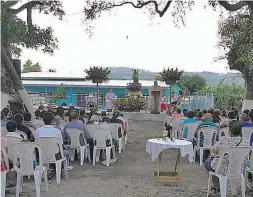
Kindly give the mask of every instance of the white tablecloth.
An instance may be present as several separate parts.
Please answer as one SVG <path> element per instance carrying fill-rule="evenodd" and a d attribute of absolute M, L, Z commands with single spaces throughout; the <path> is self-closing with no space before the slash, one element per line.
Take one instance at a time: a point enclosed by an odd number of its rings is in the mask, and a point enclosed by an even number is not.
<path fill-rule="evenodd" d="M 161 152 L 166 149 L 175 148 L 180 149 L 181 156 L 184 157 L 187 155 L 188 155 L 188 159 L 191 164 L 193 161 L 193 154 L 194 156 L 193 150 L 193 146 L 191 142 L 184 140 L 177 140 L 176 138 L 175 142 L 170 141 L 164 141 L 160 138 L 155 138 L 157 139 L 149 139 L 147 142 L 146 147 L 146 151 L 151 155 L 151 159 L 154 161 L 155 161 Z"/>

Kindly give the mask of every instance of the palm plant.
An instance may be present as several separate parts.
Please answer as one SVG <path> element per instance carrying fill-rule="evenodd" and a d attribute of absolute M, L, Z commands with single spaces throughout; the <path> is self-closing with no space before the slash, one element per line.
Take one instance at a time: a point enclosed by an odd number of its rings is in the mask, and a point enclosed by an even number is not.
<path fill-rule="evenodd" d="M 102 82 L 107 82 L 109 80 L 109 76 L 111 72 L 112 71 L 107 68 L 103 68 L 100 66 L 95 66 L 91 67 L 89 69 L 85 69 L 84 72 L 87 74 L 86 79 L 86 80 L 90 80 L 97 85 L 97 108 L 98 110 L 98 106 L 99 90 L 99 84 L 104 83 Z"/>
<path fill-rule="evenodd" d="M 161 81 L 164 81 L 167 85 L 171 85 L 175 83 L 179 80 L 184 71 L 183 70 L 179 70 L 178 68 L 175 69 L 171 68 L 170 70 L 169 66 L 166 70 L 165 67 L 162 72 L 159 72 L 160 77 Z"/>

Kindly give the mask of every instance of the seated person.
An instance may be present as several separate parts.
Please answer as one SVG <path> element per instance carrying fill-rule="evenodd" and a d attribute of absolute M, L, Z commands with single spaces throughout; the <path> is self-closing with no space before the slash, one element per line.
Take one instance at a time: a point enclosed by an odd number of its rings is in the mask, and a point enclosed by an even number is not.
<path fill-rule="evenodd" d="M 36 110 L 35 113 L 35 119 L 32 120 L 32 124 L 36 127 L 36 129 L 44 125 L 44 123 L 42 119 L 41 117 L 40 119 L 40 113 L 42 113 L 38 110 Z"/>
<path fill-rule="evenodd" d="M 22 114 L 18 113 L 19 114 L 16 114 L 12 120 L 16 122 L 17 126 L 17 130 L 22 131 L 25 133 L 26 133 L 27 136 L 29 141 L 34 141 L 34 137 L 32 132 L 28 127 L 23 124 L 24 118 Z"/>
<path fill-rule="evenodd" d="M 172 114 L 172 119 L 183 118 L 184 118 L 184 116 L 181 112 L 181 109 L 178 108 L 175 113 Z"/>
<path fill-rule="evenodd" d="M 199 128 L 200 129 L 204 127 L 211 127 L 209 126 L 216 128 L 218 132 L 218 128 L 215 123 L 212 122 L 213 120 L 212 114 L 208 113 L 205 116 L 205 117 L 204 121 L 199 124 L 196 131 L 195 132 L 194 137 L 196 138 L 193 141 L 193 145 L 197 145 L 198 135 Z M 204 146 L 203 145 L 204 138 L 203 133 L 199 133 L 201 134 L 200 137 L 200 146 Z M 216 136 L 216 139 L 215 139 L 213 137 L 213 143 L 215 143 L 215 141 L 217 139 L 218 140 Z"/>
<path fill-rule="evenodd" d="M 204 119 L 204 115 L 203 112 L 198 112 L 196 117 L 196 121 L 200 122 L 201 120 L 201 123 Z"/>
<path fill-rule="evenodd" d="M 215 109 L 217 110 L 214 110 L 213 118 L 213 122 L 216 123 L 220 123 L 220 114 L 221 114 L 219 109 Z"/>
<path fill-rule="evenodd" d="M 17 132 L 16 134 L 17 129 L 17 125 L 15 121 L 10 121 L 6 124 L 6 128 L 8 132 L 6 136 L 9 137 L 7 136 L 11 136 L 23 139 Z"/>
<path fill-rule="evenodd" d="M 253 127 L 253 124 L 248 121 L 248 115 L 244 113 L 243 113 L 239 115 L 239 120 L 241 123 L 243 128 L 244 127 Z"/>
<path fill-rule="evenodd" d="M 120 120 L 119 117 L 121 114 L 122 113 L 118 111 L 114 111 L 113 114 L 112 118 L 110 119 L 110 123 L 118 123 L 122 124 L 122 128 L 124 128 L 124 122 L 121 118 Z M 118 135 L 121 139 L 122 135 L 120 128 L 119 127 L 118 133 Z"/>
<path fill-rule="evenodd" d="M 219 151 L 221 148 L 238 147 L 243 147 L 247 146 L 241 136 L 241 132 L 242 128 L 241 124 L 235 121 L 232 125 L 234 126 L 230 128 L 230 137 L 228 138 L 222 138 L 214 145 L 210 151 L 210 157 L 206 160 L 205 164 L 205 168 L 209 171 L 215 171 L 216 166 L 219 159 Z M 229 156 L 225 155 L 222 160 L 222 163 L 218 173 L 222 175 L 226 175 L 228 169 L 229 161 Z M 217 191 L 218 193 L 220 189 L 219 180 L 217 177 L 213 176 L 212 180 L 213 182 L 212 190 L 216 193 Z"/>
<path fill-rule="evenodd" d="M 75 128 L 80 130 L 84 132 L 83 133 L 90 147 L 90 151 L 91 159 L 93 158 L 93 152 L 94 144 L 93 137 L 92 139 L 89 131 L 85 124 L 84 124 L 80 122 L 79 123 L 79 118 L 78 114 L 76 110 L 72 110 L 71 112 L 70 110 L 70 117 L 71 121 L 69 122 L 64 126 L 63 133 L 68 133 L 67 130 L 69 128 Z M 85 143 L 83 142 L 79 141 L 81 142 L 79 143 Z"/>
<path fill-rule="evenodd" d="M 34 132 L 36 129 L 35 125 L 32 124 L 31 119 L 32 118 L 31 113 L 27 112 L 26 112 L 23 114 L 24 118 L 24 123 L 23 124 L 29 128 L 31 129 L 32 128 Z"/>
<path fill-rule="evenodd" d="M 62 132 L 58 129 L 54 127 L 53 126 L 54 115 L 50 112 L 46 112 L 44 115 L 43 120 L 45 125 L 39 128 L 35 131 L 35 136 L 34 134 L 35 140 L 39 138 L 40 137 L 54 137 L 60 139 L 62 142 L 63 144 Z M 69 151 L 67 150 L 63 150 L 63 156 L 67 158 L 67 161 L 69 161 Z M 60 152 L 56 153 L 58 154 L 55 154 L 56 159 L 61 159 Z M 74 169 L 73 168 L 72 166 L 68 166 L 68 170 Z M 55 169 L 55 166 L 54 167 Z"/>
<path fill-rule="evenodd" d="M 54 127 L 60 130 L 62 134 L 63 144 L 64 145 L 68 145 L 70 144 L 70 140 L 69 136 L 67 132 L 63 132 L 63 131 L 60 126 L 59 126 L 62 120 L 60 116 L 56 115 L 54 121 Z"/>
<path fill-rule="evenodd" d="M 196 123 L 197 122 L 194 118 L 194 112 L 193 111 L 189 111 L 187 114 L 187 119 L 184 120 L 183 125 L 184 127 L 185 124 L 192 123 Z M 188 129 L 189 128 L 185 127 L 183 133 L 183 137 L 186 138 L 187 138 L 188 134 Z"/>

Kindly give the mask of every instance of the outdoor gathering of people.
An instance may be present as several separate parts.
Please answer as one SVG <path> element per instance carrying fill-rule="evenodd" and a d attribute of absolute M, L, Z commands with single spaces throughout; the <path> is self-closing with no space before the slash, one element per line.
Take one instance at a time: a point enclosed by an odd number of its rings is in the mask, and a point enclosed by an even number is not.
<path fill-rule="evenodd" d="M 226 196 L 226 187 L 222 181 L 223 181 L 220 176 L 228 178 L 232 174 L 231 169 L 242 168 L 242 172 L 241 176 L 246 180 L 242 180 L 242 184 L 246 181 L 248 186 L 252 189 L 253 182 L 252 177 L 252 173 L 253 161 L 250 148 L 253 144 L 253 109 L 249 110 L 245 110 L 241 113 L 235 108 L 231 110 L 223 109 L 209 109 L 205 110 L 196 109 L 195 111 L 184 109 L 183 114 L 179 108 L 165 122 L 164 128 L 168 131 L 168 138 L 174 131 L 177 133 L 178 139 L 184 139 L 192 142 L 194 153 L 194 161 L 204 165 L 204 166 L 208 172 L 212 172 L 213 174 L 210 173 L 211 177 L 212 183 L 208 182 L 208 194 L 214 193 L 213 194 L 219 193 L 223 196 Z M 231 151 L 235 148 L 240 148 L 245 151 L 240 153 L 245 156 L 240 158 L 237 154 L 239 149 L 235 149 L 236 155 L 228 152 L 221 155 L 222 150 L 230 149 Z M 245 196 L 245 187 L 242 185 L 242 191 L 241 189 L 242 196 Z M 180 129 L 175 125 L 180 124 Z M 238 160 L 234 164 L 233 160 Z M 235 173 L 239 172 L 233 172 L 235 177 Z"/>

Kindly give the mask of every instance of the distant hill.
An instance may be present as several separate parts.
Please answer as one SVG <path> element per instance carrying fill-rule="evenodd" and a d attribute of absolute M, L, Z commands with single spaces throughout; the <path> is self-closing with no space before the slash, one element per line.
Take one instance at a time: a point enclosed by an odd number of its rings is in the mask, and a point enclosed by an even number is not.
<path fill-rule="evenodd" d="M 190 75 L 197 74 L 202 76 L 207 80 L 207 84 L 208 84 L 212 83 L 216 85 L 224 78 L 225 78 L 225 83 L 232 84 L 233 82 L 237 84 L 244 84 L 244 80 L 241 76 L 240 74 L 232 73 L 223 74 L 211 72 L 184 72 L 183 76 L 184 75 Z M 132 79 L 132 68 L 124 67 L 109 67 L 110 70 L 111 68 L 111 73 L 110 78 L 113 79 L 117 79 L 128 80 Z M 141 69 L 139 69 L 139 79 L 142 80 L 154 80 L 155 77 L 159 75 L 157 72 L 153 72 Z"/>

